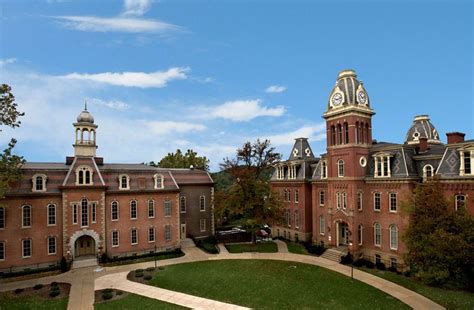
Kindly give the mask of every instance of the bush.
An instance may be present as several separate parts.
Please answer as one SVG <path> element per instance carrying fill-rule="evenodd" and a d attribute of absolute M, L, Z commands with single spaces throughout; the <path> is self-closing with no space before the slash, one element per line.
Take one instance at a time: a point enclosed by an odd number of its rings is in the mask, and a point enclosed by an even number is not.
<path fill-rule="evenodd" d="M 341 255 L 340 262 L 340 263 L 345 265 L 350 264 L 351 264 L 353 260 L 352 257 L 351 253 L 346 254 L 348 255 L 342 256 Z"/>
<path fill-rule="evenodd" d="M 120 296 L 121 295 L 123 294 L 123 291 L 118 290 L 117 292 L 116 290 L 116 295 Z"/>
<path fill-rule="evenodd" d="M 159 265 L 158 270 L 163 270 L 166 268 L 164 266 L 160 266 Z"/>
<path fill-rule="evenodd" d="M 203 239 L 198 239 L 192 238 L 196 245 L 198 247 L 211 254 L 218 254 L 219 252 L 216 245 L 217 245 L 217 239 L 213 236 L 208 237 Z"/>
<path fill-rule="evenodd" d="M 42 284 L 36 284 L 33 288 L 34 290 L 38 290 L 44 287 L 44 285 Z"/>
<path fill-rule="evenodd" d="M 60 290 L 58 289 L 54 289 L 56 290 L 51 290 L 49 294 L 49 296 L 54 298 L 55 297 L 59 295 L 60 295 Z"/>
<path fill-rule="evenodd" d="M 411 273 L 410 270 L 407 270 L 403 272 L 403 275 L 407 277 L 411 277 Z"/>
<path fill-rule="evenodd" d="M 137 269 L 135 272 L 135 277 L 137 278 L 142 277 L 144 276 L 144 272 L 143 269 Z"/>
<path fill-rule="evenodd" d="M 139 269 L 135 270 L 136 274 L 138 272 L 139 273 L 143 273 L 144 271 L 144 269 Z"/>
<path fill-rule="evenodd" d="M 21 288 L 17 288 L 16 290 L 15 288 L 15 292 L 14 290 L 15 294 L 19 294 L 23 292 L 25 290 Z"/>
<path fill-rule="evenodd" d="M 152 278 L 152 276 L 150 275 L 145 275 L 144 278 L 144 280 L 151 280 Z"/>
<path fill-rule="evenodd" d="M 367 261 L 366 260 L 362 258 L 363 259 L 358 259 L 354 261 L 354 266 L 357 267 L 361 267 L 365 265 L 366 265 Z"/>
<path fill-rule="evenodd" d="M 155 267 L 149 267 L 145 269 L 147 271 L 152 272 L 150 271 L 155 271 Z"/>
<path fill-rule="evenodd" d="M 52 287 L 59 287 L 59 283 L 54 281 L 55 282 L 53 282 L 49 285 Z"/>
<path fill-rule="evenodd" d="M 322 245 L 317 244 L 313 244 L 309 242 L 304 243 L 304 245 L 307 250 L 310 254 L 314 254 L 319 256 L 323 254 L 325 252 L 326 248 Z"/>
<path fill-rule="evenodd" d="M 375 265 L 374 264 L 374 263 L 370 261 L 366 261 L 365 266 L 370 269 L 373 269 Z"/>
<path fill-rule="evenodd" d="M 375 265 L 376 268 L 380 270 L 386 270 L 386 268 L 385 264 L 381 262 L 377 262 Z"/>
<path fill-rule="evenodd" d="M 392 267 L 388 267 L 387 269 L 388 271 L 396 273 L 397 271 L 397 269 L 396 268 L 391 266 Z"/>
<path fill-rule="evenodd" d="M 109 289 L 106 289 L 102 291 L 102 299 L 104 300 L 108 300 L 112 298 L 113 296 L 113 290 Z"/>
<path fill-rule="evenodd" d="M 68 271 L 69 269 L 69 267 L 65 257 L 63 256 L 60 262 L 60 269 L 62 273 L 63 271 L 63 273 Z"/>

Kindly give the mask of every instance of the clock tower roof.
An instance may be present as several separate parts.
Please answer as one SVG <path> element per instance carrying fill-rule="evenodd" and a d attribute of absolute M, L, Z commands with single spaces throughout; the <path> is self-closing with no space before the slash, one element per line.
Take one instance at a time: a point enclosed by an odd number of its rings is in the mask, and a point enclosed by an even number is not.
<path fill-rule="evenodd" d="M 441 143 L 438 132 L 430 121 L 429 115 L 419 115 L 415 117 L 412 125 L 408 130 L 405 141 L 406 144 L 416 144 L 420 143 L 420 138 L 426 138 L 428 143 L 439 144 Z"/>

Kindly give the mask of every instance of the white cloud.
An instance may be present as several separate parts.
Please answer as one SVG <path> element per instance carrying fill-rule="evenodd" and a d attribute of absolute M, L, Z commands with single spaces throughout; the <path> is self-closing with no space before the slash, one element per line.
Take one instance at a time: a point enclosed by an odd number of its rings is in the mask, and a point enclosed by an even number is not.
<path fill-rule="evenodd" d="M 150 131 L 154 134 L 159 135 L 163 135 L 171 133 L 184 133 L 194 131 L 203 131 L 206 127 L 201 124 L 195 124 L 187 122 L 165 121 L 147 121 L 146 124 Z"/>
<path fill-rule="evenodd" d="M 179 26 L 157 20 L 149 19 L 144 19 L 129 17 L 109 17 L 87 16 L 55 16 L 54 18 L 61 20 L 66 27 L 80 31 L 99 32 L 118 32 L 141 33 L 149 33 L 164 34 L 183 30 L 183 28 Z"/>
<path fill-rule="evenodd" d="M 279 93 L 283 92 L 287 90 L 287 87 L 283 86 L 276 85 L 272 85 L 265 89 L 265 92 L 270 93 Z"/>
<path fill-rule="evenodd" d="M 261 139 L 269 139 L 273 145 L 292 145 L 295 138 L 304 137 L 308 138 L 309 141 L 323 141 L 326 137 L 326 124 L 324 123 L 317 124 L 304 126 L 296 130 L 290 132 L 273 135 L 270 135 L 266 137 L 261 137 Z"/>
<path fill-rule="evenodd" d="M 0 59 L 0 67 L 3 67 L 5 65 L 14 63 L 18 60 L 15 58 L 8 58 L 4 59 Z"/>
<path fill-rule="evenodd" d="M 87 74 L 73 73 L 62 76 L 60 78 L 75 80 L 83 80 L 104 83 L 119 86 L 147 88 L 161 88 L 166 87 L 168 82 L 174 80 L 186 79 L 187 77 L 186 73 L 191 70 L 188 68 L 183 68 L 176 67 L 168 69 L 167 71 L 158 71 L 149 73 L 141 72 L 109 72 L 93 74 Z"/>
<path fill-rule="evenodd" d="M 94 98 L 91 98 L 87 99 L 87 103 L 89 103 L 97 105 L 104 106 L 111 109 L 122 111 L 124 111 L 130 108 L 130 107 L 127 103 L 117 100 L 105 101 L 100 99 Z"/>
<path fill-rule="evenodd" d="M 277 117 L 283 115 L 285 112 L 285 107 L 280 106 L 273 108 L 262 106 L 262 100 L 258 99 L 254 100 L 244 100 L 228 101 L 221 105 L 211 108 L 209 116 L 213 118 L 220 118 L 227 119 L 233 121 L 249 121 L 255 118 L 263 116 L 268 116 Z"/>
<path fill-rule="evenodd" d="M 124 10 L 122 14 L 126 16 L 132 15 L 133 16 L 141 16 L 143 15 L 150 9 L 151 5 L 151 1 L 149 0 L 124 0 Z"/>

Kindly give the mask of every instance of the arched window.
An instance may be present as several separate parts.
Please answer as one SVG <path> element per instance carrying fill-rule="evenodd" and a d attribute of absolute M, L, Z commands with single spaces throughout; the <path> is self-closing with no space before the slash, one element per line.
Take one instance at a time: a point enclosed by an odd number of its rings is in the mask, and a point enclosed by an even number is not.
<path fill-rule="evenodd" d="M 425 181 L 433 177 L 433 170 L 434 172 L 433 166 L 432 166 L 428 164 L 423 167 L 423 178 Z"/>
<path fill-rule="evenodd" d="M 53 204 L 49 204 L 47 207 L 47 224 L 48 226 L 52 226 L 56 225 L 56 206 Z"/>
<path fill-rule="evenodd" d="M 155 189 L 160 189 L 164 188 L 164 179 L 162 175 L 160 174 L 155 174 L 154 177 Z"/>
<path fill-rule="evenodd" d="M 86 199 L 82 199 L 81 204 L 81 227 L 87 227 L 88 225 L 89 220 L 88 207 L 88 200 Z"/>
<path fill-rule="evenodd" d="M 331 128 L 331 145 L 335 145 L 337 144 L 336 137 L 336 129 L 334 125 L 332 125 Z"/>
<path fill-rule="evenodd" d="M 319 229 L 320 235 L 324 235 L 325 233 L 325 223 L 324 216 L 322 215 L 320 215 L 319 220 Z"/>
<path fill-rule="evenodd" d="M 202 195 L 200 197 L 200 211 L 205 211 L 205 197 L 206 196 Z"/>
<path fill-rule="evenodd" d="M 326 179 L 327 177 L 327 163 L 324 159 L 322 162 L 321 173 L 321 177 L 322 179 Z"/>
<path fill-rule="evenodd" d="M 348 124 L 346 121 L 344 124 L 344 143 L 347 144 L 349 143 L 349 129 Z"/>
<path fill-rule="evenodd" d="M 132 200 L 130 203 L 130 218 L 133 219 L 137 219 L 137 202 L 136 200 Z"/>
<path fill-rule="evenodd" d="M 339 177 L 344 177 L 344 161 L 341 159 L 340 158 L 337 162 L 338 176 Z"/>
<path fill-rule="evenodd" d="M 154 218 L 155 216 L 155 204 L 154 200 L 150 199 L 149 201 L 148 199 L 148 217 L 150 218 Z"/>
<path fill-rule="evenodd" d="M 374 245 L 380 247 L 381 245 L 381 225 L 379 223 L 375 223 L 374 226 Z"/>
<path fill-rule="evenodd" d="M 361 122 L 360 125 L 359 133 L 360 137 L 360 143 L 365 143 L 364 136 L 365 138 L 365 132 L 364 132 L 365 130 L 364 129 L 365 127 L 363 122 Z"/>
<path fill-rule="evenodd" d="M 339 123 L 337 126 L 338 138 L 338 143 L 336 144 L 343 144 L 343 138 L 342 127 Z"/>
<path fill-rule="evenodd" d="M 348 193 L 344 192 L 342 194 L 342 207 L 344 210 L 347 209 L 347 194 Z"/>
<path fill-rule="evenodd" d="M 92 177 L 93 175 L 92 170 L 90 167 L 86 166 L 81 166 L 76 169 L 76 185 L 93 185 Z"/>
<path fill-rule="evenodd" d="M 365 139 L 366 143 L 369 143 L 369 125 L 367 122 L 365 125 Z"/>
<path fill-rule="evenodd" d="M 356 142 L 354 143 L 358 144 L 360 143 L 359 128 L 359 123 L 357 120 L 355 127 L 355 140 Z"/>
<path fill-rule="evenodd" d="M 119 206 L 117 201 L 113 201 L 111 204 L 111 217 L 112 221 L 115 221 L 119 219 Z"/>
<path fill-rule="evenodd" d="M 341 194 L 342 193 L 338 192 L 336 194 L 336 207 L 337 209 L 341 209 L 342 205 L 342 201 Z"/>
<path fill-rule="evenodd" d="M 122 190 L 126 190 L 130 189 L 129 178 L 129 176 L 124 174 L 123 174 L 119 176 L 119 189 Z"/>
<path fill-rule="evenodd" d="M 46 175 L 42 174 L 35 174 L 32 178 L 32 184 L 33 182 L 32 191 L 35 192 L 44 192 L 47 190 L 46 187 L 46 182 L 47 178 Z"/>
<path fill-rule="evenodd" d="M 396 225 L 391 225 L 389 229 L 390 233 L 390 249 L 395 250 L 397 250 L 398 246 L 398 229 Z"/>
<path fill-rule="evenodd" d="M 361 245 L 363 244 L 363 226 L 364 225 L 360 224 L 358 226 L 358 244 Z"/>
<path fill-rule="evenodd" d="M 31 227 L 31 206 L 27 205 L 24 205 L 22 208 L 22 228 Z"/>

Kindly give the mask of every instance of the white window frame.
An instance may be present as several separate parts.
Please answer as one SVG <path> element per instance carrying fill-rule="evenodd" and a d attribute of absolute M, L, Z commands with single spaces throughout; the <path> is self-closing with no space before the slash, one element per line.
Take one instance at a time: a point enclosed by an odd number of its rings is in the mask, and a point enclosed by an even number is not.
<path fill-rule="evenodd" d="M 297 189 L 295 189 L 295 193 L 294 197 L 295 195 L 294 201 L 295 203 L 299 203 L 299 190 Z"/>
<path fill-rule="evenodd" d="M 76 170 L 76 183 L 75 185 L 79 186 L 88 185 L 92 185 L 94 184 L 93 179 L 93 171 L 89 166 L 85 165 L 80 165 Z M 88 171 L 90 176 L 90 181 L 88 184 L 86 181 L 86 171 Z M 80 180 L 79 176 L 81 171 L 83 172 L 83 176 L 82 181 L 81 183 Z"/>
<path fill-rule="evenodd" d="M 156 242 L 156 232 L 155 227 L 149 227 L 148 230 L 148 241 L 149 243 L 153 243 Z M 151 240 L 150 236 L 153 236 L 153 240 Z M 153 232 L 153 234 L 152 235 L 149 233 Z"/>
<path fill-rule="evenodd" d="M 57 220 L 56 220 L 57 218 L 56 205 L 52 203 L 49 203 L 46 208 L 47 214 L 47 226 L 56 226 Z M 54 218 L 53 216 L 54 221 L 55 222 L 51 224 L 50 221 L 50 207 L 53 207 L 54 213 Z"/>
<path fill-rule="evenodd" d="M 147 212 L 148 218 L 155 218 L 155 201 L 153 199 L 149 199 L 147 202 Z M 151 207 L 152 214 L 150 217 L 150 205 Z M 151 206 L 150 204 L 151 202 Z"/>
<path fill-rule="evenodd" d="M 319 220 L 319 231 L 320 235 L 325 235 L 325 220 L 323 215 L 320 215 Z"/>
<path fill-rule="evenodd" d="M 200 219 L 200 232 L 205 232 L 206 230 L 206 219 Z"/>
<path fill-rule="evenodd" d="M 463 205 L 462 205 L 463 208 L 467 209 L 467 201 L 466 197 L 468 197 L 464 194 L 456 194 L 455 197 L 455 210 L 457 211 L 461 206 L 460 207 L 459 204 L 461 200 L 462 200 Z M 462 196 L 462 199 L 460 199 L 461 198 Z"/>
<path fill-rule="evenodd" d="M 291 227 L 291 210 L 289 209 L 286 210 L 286 214 L 287 226 L 290 227 Z"/>
<path fill-rule="evenodd" d="M 120 242 L 119 241 L 119 231 L 117 230 L 113 230 L 111 233 L 111 239 L 112 247 L 119 247 Z M 115 245 L 114 241 L 114 235 L 116 232 L 116 237 L 117 237 L 116 239 L 117 241 Z"/>
<path fill-rule="evenodd" d="M 296 179 L 296 165 L 290 165 L 288 168 L 288 179 Z"/>
<path fill-rule="evenodd" d="M 345 164 L 343 159 L 339 159 L 337 162 L 337 176 L 340 177 L 344 177 L 345 171 Z"/>
<path fill-rule="evenodd" d="M 84 198 L 85 199 L 81 199 L 80 204 L 80 222 L 81 228 L 84 227 L 88 227 L 89 225 L 89 202 L 88 200 Z M 86 217 L 84 217 L 84 205 L 83 204 L 84 200 L 86 203 Z M 86 223 L 84 226 L 84 218 L 86 219 Z"/>
<path fill-rule="evenodd" d="M 390 225 L 389 229 L 390 245 L 390 249 L 393 250 L 397 250 L 398 248 L 398 228 L 397 226 L 393 224 L 394 225 Z M 395 240 L 391 239 L 394 238 Z"/>
<path fill-rule="evenodd" d="M 130 177 L 126 174 L 120 174 L 118 178 L 119 186 L 119 190 L 130 190 Z M 123 187 L 123 181 L 124 177 L 126 182 L 126 187 Z"/>
<path fill-rule="evenodd" d="M 186 196 L 180 196 L 180 213 L 186 213 L 187 206 L 186 203 Z M 184 210 L 183 208 L 184 205 Z"/>
<path fill-rule="evenodd" d="M 360 192 L 357 193 L 358 205 L 358 211 L 362 211 L 363 209 L 363 192 L 358 191 Z"/>
<path fill-rule="evenodd" d="M 27 204 L 25 205 L 23 205 L 21 209 L 22 209 L 22 213 L 21 220 L 22 228 L 31 228 L 32 226 L 32 206 Z M 29 208 L 28 221 L 29 219 L 29 225 L 24 225 L 25 223 L 25 208 L 29 207 L 27 208 Z"/>
<path fill-rule="evenodd" d="M 364 225 L 360 224 L 358 226 L 358 245 L 363 245 L 363 226 Z"/>
<path fill-rule="evenodd" d="M 390 160 L 391 154 L 385 153 L 379 153 L 374 155 L 373 154 L 374 160 L 374 178 L 387 178 L 391 177 Z"/>
<path fill-rule="evenodd" d="M 1 255 L 0 257 L 0 261 L 4 261 L 6 258 L 6 242 L 4 241 L 0 241 L 0 249 L 1 249 L 0 253 L 3 253 L 3 258 Z"/>
<path fill-rule="evenodd" d="M 132 228 L 130 232 L 130 239 L 131 245 L 137 245 L 138 243 L 138 230 L 136 228 Z M 133 241 L 133 232 L 135 232 L 135 235 L 136 239 L 134 243 Z"/>
<path fill-rule="evenodd" d="M 118 221 L 120 217 L 119 216 L 119 202 L 115 200 L 111 202 L 111 221 Z M 116 214 L 117 216 L 115 220 L 114 218 L 114 202 L 116 205 Z"/>
<path fill-rule="evenodd" d="M 200 212 L 205 212 L 206 210 L 206 199 L 205 195 L 201 195 L 199 199 Z"/>
<path fill-rule="evenodd" d="M 77 203 L 73 203 L 72 206 L 72 223 L 73 225 L 77 225 L 78 224 L 79 212 L 78 210 L 79 206 Z"/>
<path fill-rule="evenodd" d="M 166 224 L 164 228 L 165 231 L 164 235 L 165 241 L 171 241 L 172 239 L 172 235 L 171 226 L 170 224 Z"/>
<path fill-rule="evenodd" d="M 154 188 L 157 189 L 163 189 L 164 187 L 164 178 L 162 174 L 156 174 L 153 176 L 154 180 Z"/>
<path fill-rule="evenodd" d="M 49 236 L 47 239 L 47 251 L 48 255 L 56 255 L 57 253 L 57 238 L 53 236 Z M 54 240 L 54 252 L 50 252 L 50 240 Z"/>
<path fill-rule="evenodd" d="M 336 192 L 336 209 L 339 210 L 341 209 L 342 205 L 342 197 L 341 192 Z"/>
<path fill-rule="evenodd" d="M 423 168 L 423 180 L 425 181 L 430 179 L 434 176 L 435 172 L 433 166 L 429 164 L 426 164 Z M 432 172 L 430 176 L 428 176 L 428 171 Z"/>
<path fill-rule="evenodd" d="M 326 160 L 322 160 L 321 169 L 321 179 L 327 179 L 327 162 Z"/>
<path fill-rule="evenodd" d="M 397 213 L 398 209 L 398 196 L 396 192 L 390 192 L 388 196 L 389 196 L 389 212 L 392 213 Z M 394 198 L 395 204 L 395 208 L 393 211 L 392 206 L 393 208 L 392 202 Z"/>
<path fill-rule="evenodd" d="M 129 204 L 130 212 L 130 219 L 133 220 L 137 220 L 138 218 L 138 204 L 137 200 L 133 199 L 132 199 Z M 135 217 L 132 217 L 133 211 L 134 208 L 135 213 Z M 132 204 L 135 203 L 133 208 L 132 209 Z"/>
<path fill-rule="evenodd" d="M 319 192 L 319 206 L 322 207 L 325 205 L 325 191 L 321 190 Z"/>
<path fill-rule="evenodd" d="M 97 202 L 92 202 L 91 201 L 90 206 L 91 223 L 96 223 L 97 219 Z"/>
<path fill-rule="evenodd" d="M 379 247 L 383 246 L 382 245 L 382 228 L 380 223 L 375 223 L 374 226 L 374 246 Z M 377 244 L 377 229 L 379 233 L 379 241 Z"/>
<path fill-rule="evenodd" d="M 375 212 L 381 212 L 382 193 L 380 192 L 374 192 L 373 195 L 374 199 L 374 203 L 373 208 Z M 377 204 L 377 195 L 378 197 L 378 209 L 376 208 Z"/>
<path fill-rule="evenodd" d="M 347 209 L 347 194 L 346 192 L 342 192 L 342 209 L 345 210 Z"/>
<path fill-rule="evenodd" d="M 460 167 L 459 174 L 461 176 L 470 175 L 474 175 L 474 146 L 468 146 L 465 148 L 463 148 L 459 150 Z M 466 167 L 467 161 L 466 163 L 466 158 L 470 159 L 469 160 L 469 162 L 470 172 L 466 171 Z M 465 152 L 469 154 L 469 156 L 466 156 Z"/>
<path fill-rule="evenodd" d="M 6 226 L 6 208 L 4 207 L 0 207 L 0 215 L 1 213 L 0 222 L 0 230 L 4 230 Z"/>
<path fill-rule="evenodd" d="M 172 203 L 170 199 L 166 199 L 164 202 L 164 216 L 167 217 L 171 217 L 172 213 Z M 170 211 L 167 211 L 168 210 Z"/>
<path fill-rule="evenodd" d="M 30 239 L 22 239 L 22 258 L 31 258 L 33 253 L 32 248 L 32 240 Z M 28 241 L 29 243 L 30 252 L 29 255 L 25 256 L 24 253 L 25 255 L 25 242 Z"/>
<path fill-rule="evenodd" d="M 299 210 L 294 210 L 294 215 L 295 229 L 299 229 L 300 223 L 300 219 Z"/>
<path fill-rule="evenodd" d="M 47 182 L 47 176 L 44 174 L 34 174 L 32 178 L 32 192 L 46 192 L 47 190 L 46 184 Z M 41 178 L 42 189 L 37 189 L 37 178 Z"/>

